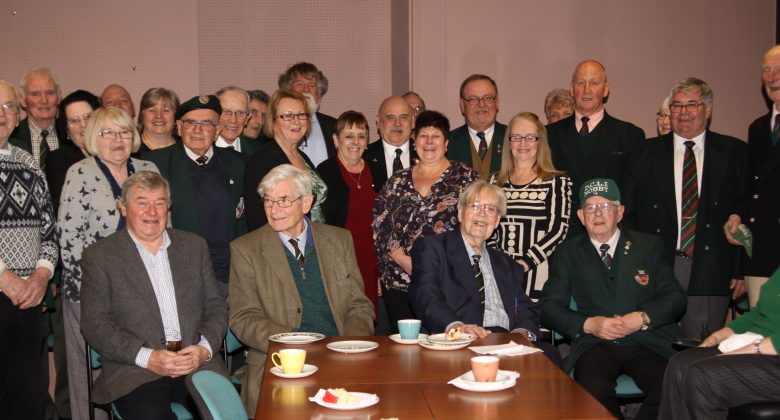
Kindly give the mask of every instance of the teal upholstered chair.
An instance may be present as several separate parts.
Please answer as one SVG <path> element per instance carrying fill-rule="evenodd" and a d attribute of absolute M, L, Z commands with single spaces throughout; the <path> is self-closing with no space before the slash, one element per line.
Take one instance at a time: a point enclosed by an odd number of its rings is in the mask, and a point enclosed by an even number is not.
<path fill-rule="evenodd" d="M 195 373 L 187 377 L 186 382 L 187 387 L 194 400 L 202 419 L 207 420 L 244 420 L 248 418 L 247 414 L 242 403 L 239 395 L 229 380 L 218 373 L 212 371 L 204 370 Z"/>

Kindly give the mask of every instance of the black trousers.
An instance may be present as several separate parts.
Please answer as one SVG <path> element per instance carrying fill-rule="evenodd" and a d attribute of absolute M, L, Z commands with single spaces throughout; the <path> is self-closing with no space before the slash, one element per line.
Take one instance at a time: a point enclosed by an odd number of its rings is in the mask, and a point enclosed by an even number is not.
<path fill-rule="evenodd" d="M 384 302 L 387 309 L 389 326 L 393 334 L 398 333 L 398 328 L 397 321 L 403 319 L 416 319 L 408 300 L 408 292 L 395 289 L 386 289 L 382 284 L 382 290 Z"/>
<path fill-rule="evenodd" d="M 780 400 L 780 357 L 775 355 L 719 355 L 718 347 L 690 349 L 677 354 L 670 361 L 665 375 L 663 393 L 660 410 L 660 419 L 727 419 L 729 408 L 755 402 Z"/>
<path fill-rule="evenodd" d="M 44 341 L 42 325 L 42 309 L 40 305 L 29 309 L 20 310 L 0 291 L 0 417 L 10 420 L 23 419 L 37 420 L 44 418 L 45 404 L 43 377 L 41 367 L 41 358 L 44 351 Z"/>
<path fill-rule="evenodd" d="M 115 406 L 121 417 L 125 420 L 177 420 L 176 416 L 169 405 L 173 402 L 184 404 L 191 413 L 197 413 L 185 385 L 185 377 L 176 377 L 178 378 L 163 377 L 155 381 L 144 384 L 114 402 Z"/>
<path fill-rule="evenodd" d="M 622 374 L 626 374 L 632 377 L 637 385 L 645 393 L 645 398 L 636 417 L 637 420 L 652 419 L 658 418 L 658 409 L 661 397 L 663 378 L 663 374 L 668 361 L 663 357 L 642 346 L 619 346 L 601 342 L 584 352 L 576 362 L 574 373 L 575 380 L 579 383 L 614 415 L 619 419 L 623 418 L 619 406 L 615 390 L 617 378 Z"/>

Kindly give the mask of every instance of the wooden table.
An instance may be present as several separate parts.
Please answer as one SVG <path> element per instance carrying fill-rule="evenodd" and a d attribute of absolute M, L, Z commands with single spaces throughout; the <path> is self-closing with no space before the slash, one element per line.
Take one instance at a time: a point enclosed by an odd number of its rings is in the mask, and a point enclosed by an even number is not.
<path fill-rule="evenodd" d="M 500 357 L 500 369 L 517 371 L 521 374 L 516 386 L 503 391 L 484 393 L 464 391 L 446 383 L 470 370 L 470 358 L 477 355 L 467 348 L 450 351 L 439 351 L 426 349 L 418 345 L 397 344 L 385 336 L 368 337 L 329 337 L 321 341 L 305 345 L 285 345 L 271 342 L 255 419 L 376 419 L 396 417 L 400 419 L 488 419 L 508 416 L 533 419 L 575 418 L 580 419 L 612 419 L 611 414 L 583 389 L 556 367 L 541 353 L 523 356 Z M 349 391 L 373 393 L 379 396 L 381 402 L 371 407 L 353 411 L 341 411 L 325 408 L 307 400 L 321 388 L 345 388 Z M 284 348 L 301 348 L 307 351 L 306 363 L 315 365 L 320 369 L 310 377 L 298 379 L 284 379 L 272 375 L 270 354 Z M 379 348 L 366 353 L 348 354 L 337 353 L 324 347 L 327 343 L 342 340 L 363 340 L 379 342 Z M 471 346 L 503 344 L 512 340 L 520 344 L 529 344 L 521 334 L 492 334 L 484 339 L 475 341 Z"/>

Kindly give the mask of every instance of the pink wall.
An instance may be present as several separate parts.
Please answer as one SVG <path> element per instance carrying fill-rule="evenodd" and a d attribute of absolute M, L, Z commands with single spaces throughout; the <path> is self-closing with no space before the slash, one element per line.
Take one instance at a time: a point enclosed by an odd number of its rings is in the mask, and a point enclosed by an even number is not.
<path fill-rule="evenodd" d="M 567 87 L 575 63 L 585 58 L 597 58 L 607 66 L 612 92 L 607 111 L 620 118 L 632 121 L 653 136 L 655 109 L 674 81 L 693 74 L 711 83 L 716 94 L 712 129 L 744 138 L 748 123 L 766 110 L 760 95 L 759 67 L 762 53 L 773 44 L 775 5 L 768 1 L 737 2 L 729 0 L 586 1 L 578 0 L 536 1 L 498 0 L 344 0 L 336 2 L 292 0 L 157 1 L 139 0 L 134 2 L 6 0 L 0 13 L 0 26 L 6 35 L 0 38 L 0 51 L 8 58 L 0 63 L 0 78 L 16 84 L 26 68 L 48 65 L 57 72 L 64 94 L 81 87 L 99 94 L 105 85 L 116 82 L 128 87 L 137 104 L 146 88 L 159 85 L 175 89 L 183 99 L 230 84 L 273 92 L 278 75 L 287 65 L 303 59 L 317 64 L 330 80 L 330 90 L 323 100 L 322 111 L 335 116 L 348 108 L 364 112 L 373 124 L 379 102 L 388 95 L 402 93 L 410 87 L 422 94 L 430 108 L 446 112 L 455 127 L 463 122 L 457 107 L 457 90 L 462 79 L 474 71 L 489 74 L 498 81 L 501 99 L 499 120 L 506 121 L 517 111 L 528 110 L 541 114 L 544 95 L 553 87 Z"/>

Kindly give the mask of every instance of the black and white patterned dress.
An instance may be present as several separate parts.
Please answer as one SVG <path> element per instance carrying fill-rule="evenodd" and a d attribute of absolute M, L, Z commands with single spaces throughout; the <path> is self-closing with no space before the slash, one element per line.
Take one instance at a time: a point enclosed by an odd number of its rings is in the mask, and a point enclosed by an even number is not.
<path fill-rule="evenodd" d="M 558 244 L 564 240 L 568 230 L 571 207 L 572 184 L 570 178 L 565 176 L 555 176 L 546 181 L 538 178 L 526 185 L 516 185 L 507 181 L 503 186 L 507 200 L 507 214 L 501 222 L 488 243 L 506 253 L 516 260 L 521 258 L 530 268 L 525 277 L 527 295 L 537 301 L 548 276 L 548 259 Z M 493 175 L 490 182 L 495 184 L 497 176 Z"/>

